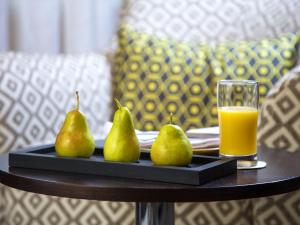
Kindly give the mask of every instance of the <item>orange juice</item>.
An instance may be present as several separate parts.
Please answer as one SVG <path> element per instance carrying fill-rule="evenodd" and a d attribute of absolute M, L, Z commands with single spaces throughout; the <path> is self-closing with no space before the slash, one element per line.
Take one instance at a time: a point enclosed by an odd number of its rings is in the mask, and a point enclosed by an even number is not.
<path fill-rule="evenodd" d="M 220 129 L 220 154 L 227 156 L 250 156 L 256 154 L 256 133 L 257 127 L 258 111 L 256 108 L 248 107 L 231 106 L 229 107 L 222 107 L 218 108 L 219 123 Z"/>

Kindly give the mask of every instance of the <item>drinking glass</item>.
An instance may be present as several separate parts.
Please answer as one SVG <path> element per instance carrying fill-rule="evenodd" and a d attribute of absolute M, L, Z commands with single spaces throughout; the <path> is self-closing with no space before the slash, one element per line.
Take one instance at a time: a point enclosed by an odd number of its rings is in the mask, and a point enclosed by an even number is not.
<path fill-rule="evenodd" d="M 256 145 L 257 137 L 258 109 L 259 95 L 258 82 L 249 80 L 222 80 L 218 82 L 217 89 L 218 111 L 218 115 L 220 134 L 220 148 L 219 152 L 221 157 L 232 157 L 237 159 L 238 168 L 258 168 L 262 167 L 262 162 L 257 162 L 257 143 Z"/>

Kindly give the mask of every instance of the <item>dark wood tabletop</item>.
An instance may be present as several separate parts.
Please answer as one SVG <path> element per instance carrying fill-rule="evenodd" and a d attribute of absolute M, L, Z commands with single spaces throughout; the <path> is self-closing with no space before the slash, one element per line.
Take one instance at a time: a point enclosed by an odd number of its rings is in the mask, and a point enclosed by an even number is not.
<path fill-rule="evenodd" d="M 172 202 L 197 202 L 212 201 L 231 200 L 260 197 L 284 193 L 300 189 L 300 153 L 289 153 L 285 151 L 265 149 L 261 147 L 259 150 L 259 159 L 264 160 L 268 163 L 267 168 L 256 170 L 240 170 L 235 174 L 198 186 L 185 185 L 129 179 L 109 177 L 45 171 L 29 169 L 15 168 L 8 168 L 8 154 L 0 156 L 0 182 L 11 187 L 31 192 L 63 197 L 67 197 L 96 200 L 119 201 Z"/>

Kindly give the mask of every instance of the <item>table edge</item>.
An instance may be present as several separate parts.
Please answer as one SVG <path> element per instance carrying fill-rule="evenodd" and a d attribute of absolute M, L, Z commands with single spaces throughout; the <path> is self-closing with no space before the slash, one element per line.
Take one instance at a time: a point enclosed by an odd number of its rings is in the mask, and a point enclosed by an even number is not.
<path fill-rule="evenodd" d="M 205 187 L 200 189 L 190 187 L 182 188 L 158 188 L 128 188 L 120 187 L 120 189 L 116 188 L 91 186 L 84 187 L 79 185 L 71 184 L 72 185 L 33 179 L 15 175 L 0 170 L 0 183 L 13 188 L 29 192 L 54 196 L 72 198 L 92 200 L 109 201 L 136 202 L 136 201 L 145 202 L 208 202 L 215 201 L 236 200 L 253 198 L 264 197 L 291 192 L 300 189 L 300 177 L 295 177 L 269 183 L 265 183 L 233 186 L 227 186 L 215 188 Z M 223 195 L 219 195 L 221 191 Z"/>

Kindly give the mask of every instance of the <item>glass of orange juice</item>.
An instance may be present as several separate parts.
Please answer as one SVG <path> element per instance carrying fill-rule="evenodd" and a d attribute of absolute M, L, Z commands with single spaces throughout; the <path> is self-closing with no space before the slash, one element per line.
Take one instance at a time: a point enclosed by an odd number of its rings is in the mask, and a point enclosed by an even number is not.
<path fill-rule="evenodd" d="M 258 101 L 259 99 L 258 82 L 249 80 L 222 80 L 218 82 L 217 90 L 218 108 L 218 115 L 220 134 L 220 148 L 219 152 L 221 157 L 233 157 L 237 159 L 238 168 L 257 168 L 264 167 L 263 162 L 257 163 L 257 146 L 256 142 L 258 117 Z"/>

